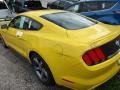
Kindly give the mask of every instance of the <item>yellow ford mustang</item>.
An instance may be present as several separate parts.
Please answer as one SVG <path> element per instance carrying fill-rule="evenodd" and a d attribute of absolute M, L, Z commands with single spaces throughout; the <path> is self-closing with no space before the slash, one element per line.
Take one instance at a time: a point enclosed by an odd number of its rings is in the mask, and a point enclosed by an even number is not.
<path fill-rule="evenodd" d="M 56 84 L 68 87 L 74 89 L 86 90 L 87 89 L 92 89 L 103 83 L 109 79 L 113 76 L 119 71 L 120 67 L 120 56 L 119 52 L 120 48 L 120 30 L 118 30 L 117 26 L 115 27 L 98 22 L 79 15 L 72 13 L 64 11 L 52 10 L 44 10 L 42 11 L 32 11 L 21 14 L 17 16 L 10 22 L 8 26 L 7 25 L 3 25 L 1 35 L 2 33 L 2 42 L 5 47 L 10 47 L 14 49 L 28 59 L 31 64 L 32 64 L 35 71 L 37 75 L 42 83 L 49 86 L 52 85 Z"/>

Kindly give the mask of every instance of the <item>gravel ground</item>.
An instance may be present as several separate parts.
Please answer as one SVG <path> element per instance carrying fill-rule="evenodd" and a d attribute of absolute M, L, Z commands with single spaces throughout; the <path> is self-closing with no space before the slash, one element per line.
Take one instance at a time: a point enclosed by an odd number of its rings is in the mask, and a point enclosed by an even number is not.
<path fill-rule="evenodd" d="M 4 49 L 1 44 L 1 41 L 0 43 L 0 90 L 66 90 L 61 87 L 56 86 L 54 87 L 47 87 L 41 84 L 37 77 L 36 76 L 33 70 L 31 65 L 25 60 L 27 59 L 25 59 L 14 51 L 10 49 Z"/>
<path fill-rule="evenodd" d="M 59 87 L 58 86 L 52 87 L 47 87 L 41 84 L 37 77 L 36 76 L 30 64 L 21 56 L 12 50 L 10 49 L 4 49 L 1 44 L 0 42 L 0 90 L 66 90 L 65 88 Z M 104 84 L 100 86 L 95 90 L 120 90 L 120 73 L 119 73 L 110 80 Z M 49 1 L 47 0 L 41 0 L 44 6 L 46 6 L 46 3 Z"/>

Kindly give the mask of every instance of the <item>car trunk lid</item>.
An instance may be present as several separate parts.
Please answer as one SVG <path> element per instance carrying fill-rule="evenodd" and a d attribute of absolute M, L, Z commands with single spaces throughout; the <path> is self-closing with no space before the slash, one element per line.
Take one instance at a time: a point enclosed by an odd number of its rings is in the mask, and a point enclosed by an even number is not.
<path fill-rule="evenodd" d="M 109 39 L 110 40 L 111 40 L 119 35 L 120 30 L 120 26 L 116 26 L 118 27 L 114 26 L 108 25 L 100 23 L 98 24 L 97 24 L 87 28 L 76 30 L 67 30 L 68 38 L 72 38 L 74 40 L 79 41 L 85 43 L 91 43 L 92 44 L 96 42 L 101 42 L 101 40 L 103 40 L 108 37 Z"/>

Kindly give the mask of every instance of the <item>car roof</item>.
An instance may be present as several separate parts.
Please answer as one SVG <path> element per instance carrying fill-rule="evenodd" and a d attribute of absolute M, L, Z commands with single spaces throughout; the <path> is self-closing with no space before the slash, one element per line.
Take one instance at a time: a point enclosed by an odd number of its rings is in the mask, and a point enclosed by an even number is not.
<path fill-rule="evenodd" d="M 19 14 L 19 15 L 30 16 L 30 17 L 35 16 L 39 17 L 45 15 L 55 13 L 64 12 L 68 12 L 66 11 L 60 10 L 56 10 L 50 9 L 52 10 L 40 10 L 30 11 Z"/>

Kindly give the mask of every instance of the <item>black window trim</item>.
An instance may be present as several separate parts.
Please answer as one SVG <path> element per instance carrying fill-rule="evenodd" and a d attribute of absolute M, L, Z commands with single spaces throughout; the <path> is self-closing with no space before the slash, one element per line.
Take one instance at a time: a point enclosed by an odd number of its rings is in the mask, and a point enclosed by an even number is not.
<path fill-rule="evenodd" d="M 16 17 L 12 19 L 8 25 L 8 30 L 9 28 L 9 27 L 17 29 L 18 29 L 20 28 L 11 27 L 10 24 L 17 18 L 21 16 L 16 16 Z"/>
<path fill-rule="evenodd" d="M 12 20 L 9 24 L 8 27 L 9 29 L 10 25 L 10 24 L 15 18 L 20 17 L 26 17 L 36 22 L 42 26 L 37 30 L 28 30 L 17 28 L 16 29 L 27 31 L 39 31 L 40 30 L 45 26 L 36 20 L 28 16 L 24 15 L 20 15 L 18 16 L 17 16 L 13 19 Z M 12 28 L 13 28 L 13 27 L 12 26 Z"/>

